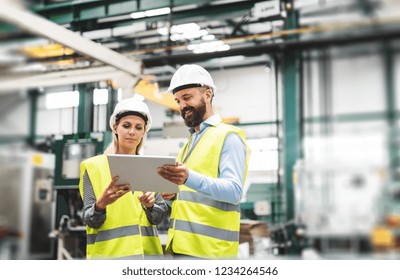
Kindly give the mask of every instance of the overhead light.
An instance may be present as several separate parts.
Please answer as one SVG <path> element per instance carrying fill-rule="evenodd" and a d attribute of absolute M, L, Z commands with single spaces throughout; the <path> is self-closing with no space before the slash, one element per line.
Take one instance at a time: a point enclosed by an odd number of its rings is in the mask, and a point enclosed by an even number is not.
<path fill-rule="evenodd" d="M 195 23 L 185 23 L 187 24 L 176 25 L 172 26 L 170 30 L 171 34 L 171 40 L 174 41 L 179 41 L 190 40 L 202 37 L 208 35 L 208 31 L 204 29 L 201 29 L 199 25 Z M 158 33 L 164 36 L 168 36 L 168 29 L 167 27 L 163 27 L 158 29 Z"/>
<path fill-rule="evenodd" d="M 242 62 L 249 59 L 242 55 L 238 55 L 236 56 L 220 57 L 208 60 L 210 64 L 216 64 L 214 63 L 227 65 L 230 64 L 235 64 L 239 62 Z"/>
<path fill-rule="evenodd" d="M 215 35 L 211 34 L 209 34 L 202 36 L 202 37 L 201 39 L 205 41 L 211 41 L 215 39 Z"/>
<path fill-rule="evenodd" d="M 189 40 L 202 37 L 203 36 L 208 34 L 209 33 L 205 30 L 197 30 L 199 31 L 190 32 L 182 34 L 176 33 L 178 34 L 172 34 L 171 36 L 171 40 L 174 41 L 180 41 Z"/>
<path fill-rule="evenodd" d="M 194 23 L 187 23 L 185 24 L 175 25 L 171 27 L 171 32 L 174 33 L 182 33 L 194 31 L 200 30 L 200 26 L 198 24 Z"/>
<path fill-rule="evenodd" d="M 208 31 L 207 31 L 203 29 L 199 30 L 185 33 L 182 35 L 187 39 L 191 39 L 198 38 L 204 36 L 208 34 Z"/>
<path fill-rule="evenodd" d="M 216 51 L 226 51 L 230 49 L 230 46 L 227 44 L 223 44 L 225 45 L 218 46 L 216 49 Z"/>
<path fill-rule="evenodd" d="M 220 40 L 216 41 L 209 42 L 203 43 L 201 43 L 200 46 L 201 47 L 205 49 L 210 48 L 214 48 L 224 45 L 224 42 Z"/>
<path fill-rule="evenodd" d="M 173 25 L 170 30 L 171 34 L 181 34 L 196 31 L 200 30 L 200 26 L 198 24 L 194 23 L 187 23 L 185 24 L 177 25 Z M 162 35 L 168 35 L 168 28 L 166 27 L 162 27 L 157 29 L 158 33 Z"/>
<path fill-rule="evenodd" d="M 193 48 L 193 53 L 195 54 L 199 54 L 207 52 L 203 49 L 199 48 L 195 48 L 194 50 Z"/>
<path fill-rule="evenodd" d="M 123 15 L 122 15 L 111 17 L 104 18 L 100 18 L 96 21 L 99 23 L 104 23 L 116 21 L 125 20 L 129 19 L 131 16 L 127 14 Z"/>
<path fill-rule="evenodd" d="M 223 41 L 218 40 L 216 41 L 212 41 L 196 44 L 191 44 L 187 46 L 187 49 L 192 51 L 192 52 L 196 54 L 208 52 L 209 53 L 219 51 L 225 51 L 230 49 L 230 47 L 229 45 L 224 43 Z"/>
<path fill-rule="evenodd" d="M 147 17 L 151 17 L 156 16 L 168 14 L 172 11 L 171 10 L 169 7 L 164 7 L 166 8 L 161 8 L 144 11 L 137 12 L 133 13 L 130 14 L 131 18 L 136 19 Z"/>
<path fill-rule="evenodd" d="M 136 19 L 142 18 L 146 17 L 145 12 L 141 11 L 143 12 L 138 12 L 132 13 L 130 14 L 131 18 Z"/>
<path fill-rule="evenodd" d="M 169 14 L 171 10 L 170 9 L 169 7 L 164 7 L 166 8 L 162 8 L 150 10 L 145 11 L 146 18 L 147 17 L 157 16 L 162 15 Z"/>
<path fill-rule="evenodd" d="M 160 35 L 167 36 L 168 34 L 168 28 L 166 27 L 161 27 L 163 28 L 158 28 L 157 31 Z"/>

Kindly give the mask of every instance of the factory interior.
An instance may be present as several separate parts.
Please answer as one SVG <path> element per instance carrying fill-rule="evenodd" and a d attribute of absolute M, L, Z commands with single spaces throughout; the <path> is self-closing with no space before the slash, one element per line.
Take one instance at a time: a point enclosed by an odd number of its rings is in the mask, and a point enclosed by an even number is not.
<path fill-rule="evenodd" d="M 400 259 L 400 140 L 399 119 L 400 97 L 400 0 L 127 0 L 0 0 L 0 260 L 58 260 L 85 259 L 86 228 L 81 218 L 82 202 L 79 193 L 79 165 L 82 160 L 102 153 L 112 138 L 108 120 L 117 102 L 123 98 L 134 96 L 148 104 L 154 122 L 147 136 L 144 149 L 145 155 L 176 156 L 190 135 L 173 96 L 166 92 L 173 74 L 183 64 L 198 64 L 210 72 L 218 88 L 213 101 L 214 112 L 226 123 L 233 124 L 245 131 L 251 155 L 240 208 L 241 225 L 238 259 Z M 169 220 L 157 225 L 161 240 L 165 242 Z"/>

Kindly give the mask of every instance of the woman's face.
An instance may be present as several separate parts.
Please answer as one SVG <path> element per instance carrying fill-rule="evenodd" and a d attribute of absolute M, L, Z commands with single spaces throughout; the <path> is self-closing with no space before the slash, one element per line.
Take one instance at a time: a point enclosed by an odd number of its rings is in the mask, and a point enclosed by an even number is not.
<path fill-rule="evenodd" d="M 117 134 L 118 142 L 118 149 L 117 153 L 122 154 L 136 154 L 137 147 L 141 142 L 145 133 L 145 121 L 141 117 L 133 115 L 127 115 L 121 119 L 117 125 L 116 124 L 113 132 Z"/>

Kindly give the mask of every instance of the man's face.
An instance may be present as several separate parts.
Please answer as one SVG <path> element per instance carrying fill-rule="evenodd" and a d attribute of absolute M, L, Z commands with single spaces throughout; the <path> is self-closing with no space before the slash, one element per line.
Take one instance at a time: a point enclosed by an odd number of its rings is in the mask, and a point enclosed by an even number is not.
<path fill-rule="evenodd" d="M 187 127 L 195 127 L 199 126 L 204 119 L 207 109 L 205 100 L 203 95 L 199 88 L 191 88 L 187 89 L 184 89 L 175 93 L 175 99 L 178 104 L 181 115 Z"/>

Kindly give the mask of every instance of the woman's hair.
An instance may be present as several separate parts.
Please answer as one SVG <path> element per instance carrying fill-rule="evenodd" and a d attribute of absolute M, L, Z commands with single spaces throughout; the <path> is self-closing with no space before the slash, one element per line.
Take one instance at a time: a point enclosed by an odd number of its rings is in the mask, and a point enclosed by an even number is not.
<path fill-rule="evenodd" d="M 104 152 L 105 155 L 110 154 L 115 154 L 117 152 L 118 146 L 118 140 L 114 132 L 112 132 L 112 138 L 113 138 L 111 142 L 107 147 Z"/>
<path fill-rule="evenodd" d="M 117 135 L 116 135 L 113 130 L 112 134 L 112 138 L 113 138 L 110 144 L 108 145 L 103 154 L 107 155 L 108 154 L 116 154 L 118 150 L 118 146 L 119 147 Z M 137 155 L 142 153 L 141 148 L 142 148 L 143 140 L 146 136 L 146 128 L 144 128 L 145 133 L 139 144 L 136 149 L 136 153 Z M 117 127 L 119 123 L 119 120 L 116 124 Z"/>

